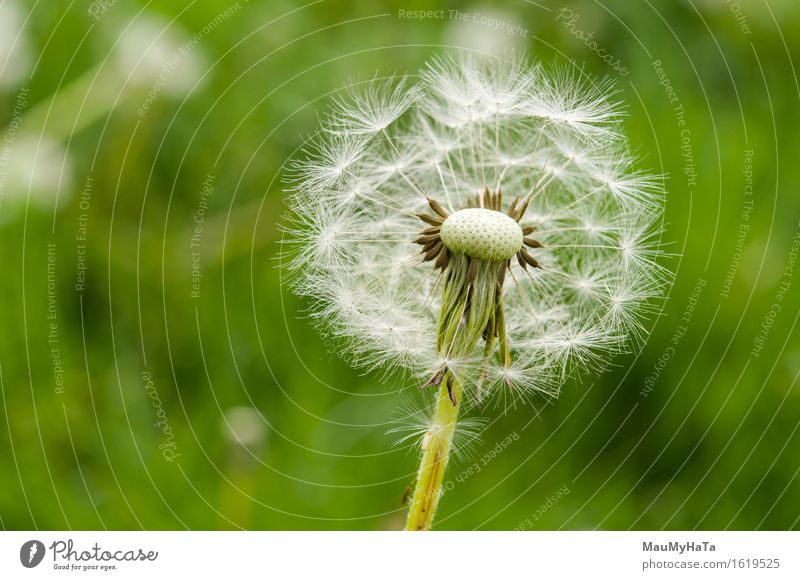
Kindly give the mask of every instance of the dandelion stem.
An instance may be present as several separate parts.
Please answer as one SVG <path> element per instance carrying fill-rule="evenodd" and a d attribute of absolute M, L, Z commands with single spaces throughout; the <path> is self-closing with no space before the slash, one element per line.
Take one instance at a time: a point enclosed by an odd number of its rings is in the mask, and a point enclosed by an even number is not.
<path fill-rule="evenodd" d="M 448 371 L 445 375 L 440 387 L 430 434 L 424 447 L 420 464 L 415 488 L 405 530 L 421 531 L 430 529 L 441 493 L 444 474 L 452 444 L 458 412 L 461 400 L 462 388 L 460 382 Z M 456 401 L 455 406 L 451 399 L 451 391 Z"/>
<path fill-rule="evenodd" d="M 506 370 L 510 365 L 510 358 L 507 335 L 506 333 L 504 309 L 501 290 L 498 288 L 497 309 L 496 318 L 497 320 L 496 324 L 499 341 L 499 345 L 501 361 Z"/>

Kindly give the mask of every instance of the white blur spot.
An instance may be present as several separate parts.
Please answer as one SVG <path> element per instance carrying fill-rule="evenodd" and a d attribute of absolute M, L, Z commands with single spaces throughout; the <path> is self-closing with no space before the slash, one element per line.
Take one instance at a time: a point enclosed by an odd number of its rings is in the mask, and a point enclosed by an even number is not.
<path fill-rule="evenodd" d="M 31 205 L 46 209 L 52 209 L 58 199 L 59 208 L 64 206 L 70 194 L 72 175 L 72 169 L 68 153 L 60 143 L 45 137 L 21 135 L 11 143 L 5 174 L 0 176 L 6 178 L 0 182 L 2 195 L 5 202 L 20 203 L 29 195 Z"/>
<path fill-rule="evenodd" d="M 151 15 L 141 15 L 126 28 L 122 28 L 114 55 L 119 74 L 125 79 L 134 84 L 152 88 L 156 86 L 158 90 L 177 97 L 187 94 L 203 74 L 205 63 L 201 48 L 197 43 L 202 43 L 202 39 L 193 39 L 177 22 L 173 22 Z"/>
<path fill-rule="evenodd" d="M 254 408 L 243 406 L 229 408 L 225 413 L 222 425 L 223 434 L 230 442 L 249 447 L 253 447 L 262 444 L 266 437 L 266 427 L 264 421 Z"/>
<path fill-rule="evenodd" d="M 511 53 L 524 51 L 527 44 L 526 40 L 530 35 L 528 28 L 522 25 L 519 18 L 514 12 L 493 7 L 477 5 L 468 7 L 461 10 L 445 10 L 445 16 L 451 18 L 445 30 L 445 43 L 470 49 L 476 52 L 476 56 L 490 55 L 501 56 Z"/>
<path fill-rule="evenodd" d="M 15 0 L 6 0 L 0 4 L 0 88 L 14 87 L 24 80 L 29 73 L 32 61 L 27 35 L 23 27 L 25 20 L 24 14 Z"/>

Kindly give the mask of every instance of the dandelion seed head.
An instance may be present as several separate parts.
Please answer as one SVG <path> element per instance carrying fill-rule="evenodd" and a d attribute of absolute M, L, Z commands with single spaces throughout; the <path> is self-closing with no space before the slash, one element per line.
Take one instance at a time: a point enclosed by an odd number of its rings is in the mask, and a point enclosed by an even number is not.
<path fill-rule="evenodd" d="M 620 112 L 610 84 L 531 64 L 520 58 L 481 60 L 465 56 L 433 58 L 413 84 L 408 78 L 376 79 L 343 95 L 302 159 L 295 164 L 292 234 L 287 241 L 295 291 L 310 298 L 312 316 L 345 340 L 343 348 L 364 368 L 406 369 L 423 384 L 441 384 L 445 371 L 463 383 L 467 400 L 481 402 L 492 396 L 511 402 L 535 396 L 556 396 L 565 378 L 579 372 L 602 370 L 614 355 L 624 352 L 644 337 L 670 273 L 663 265 L 660 238 L 661 178 L 638 169 L 619 125 Z"/>

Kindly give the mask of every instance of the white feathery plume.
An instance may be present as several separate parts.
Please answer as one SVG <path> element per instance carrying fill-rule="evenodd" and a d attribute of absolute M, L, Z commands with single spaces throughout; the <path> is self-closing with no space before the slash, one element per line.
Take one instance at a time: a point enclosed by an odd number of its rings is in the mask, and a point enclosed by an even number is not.
<path fill-rule="evenodd" d="M 398 435 L 394 446 L 405 446 L 422 451 L 431 437 L 431 433 L 437 429 L 437 425 L 432 421 L 432 410 L 430 405 L 414 401 L 410 401 L 400 406 L 398 418 L 392 422 L 393 426 L 388 430 L 386 434 Z M 461 420 L 453 442 L 452 454 L 460 458 L 468 456 L 472 447 L 481 442 L 482 434 L 489 420 L 482 417 L 470 417 Z"/>
<path fill-rule="evenodd" d="M 493 65 L 467 58 L 436 57 L 412 87 L 407 79 L 378 79 L 336 101 L 335 110 L 303 160 L 296 162 L 292 264 L 302 275 L 295 278 L 295 290 L 316 299 L 314 309 L 321 321 L 351 340 L 350 350 L 372 366 L 401 362 L 414 372 L 437 372 L 435 358 L 413 346 L 427 340 L 417 332 L 434 330 L 427 342 L 435 342 L 435 326 L 441 302 L 436 290 L 441 277 L 412 242 L 424 225 L 415 215 L 428 207 L 428 196 L 452 213 L 467 206 L 467 196 L 479 196 L 484 188 L 503 191 L 502 209 L 506 212 L 514 197 L 531 199 L 520 225 L 534 227 L 542 247 L 531 250 L 542 268 L 524 268 L 511 259 L 503 289 L 508 335 L 526 337 L 509 343 L 512 355 L 528 356 L 522 345 L 550 345 L 541 349 L 542 360 L 553 358 L 553 352 L 623 350 L 626 334 L 643 335 L 642 315 L 650 314 L 669 272 L 657 262 L 662 253 L 656 226 L 662 200 L 660 178 L 635 169 L 615 120 L 619 113 L 607 96 L 609 85 L 575 80 L 560 68 L 550 77 L 541 66 L 528 66 L 520 60 Z M 480 369 L 485 353 L 478 351 L 470 367 Z M 546 338 L 554 336 L 580 336 L 577 343 Z"/>

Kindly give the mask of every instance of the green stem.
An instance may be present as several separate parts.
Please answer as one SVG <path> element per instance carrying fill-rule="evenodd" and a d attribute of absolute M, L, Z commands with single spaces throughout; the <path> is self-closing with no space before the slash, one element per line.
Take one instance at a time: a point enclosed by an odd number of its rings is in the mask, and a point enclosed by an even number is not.
<path fill-rule="evenodd" d="M 497 309 L 496 314 L 498 335 L 499 339 L 499 345 L 501 361 L 504 367 L 507 368 L 510 366 L 510 358 L 508 346 L 508 342 L 505 325 L 504 308 L 501 292 L 498 289 L 497 300 Z"/>
<path fill-rule="evenodd" d="M 441 493 L 444 474 L 452 444 L 462 391 L 461 385 L 448 371 L 443 378 L 439 392 L 431 429 L 426 436 L 422 458 L 406 526 L 406 530 L 418 531 L 430 529 Z M 447 386 L 449 381 L 456 402 L 454 406 Z"/>
<path fill-rule="evenodd" d="M 442 303 L 439 315 L 437 334 L 437 350 L 442 357 L 458 359 L 472 354 L 483 338 L 487 338 L 487 349 L 484 356 L 489 356 L 493 345 L 499 295 L 497 290 L 499 276 L 506 264 L 475 261 L 469 257 L 453 255 L 446 271 L 442 292 Z M 442 482 L 452 445 L 460 403 L 462 398 L 462 384 L 450 369 L 445 369 L 442 379 L 430 428 L 423 437 L 423 451 L 414 492 L 406 526 L 407 530 L 429 530 L 442 492 Z"/>

